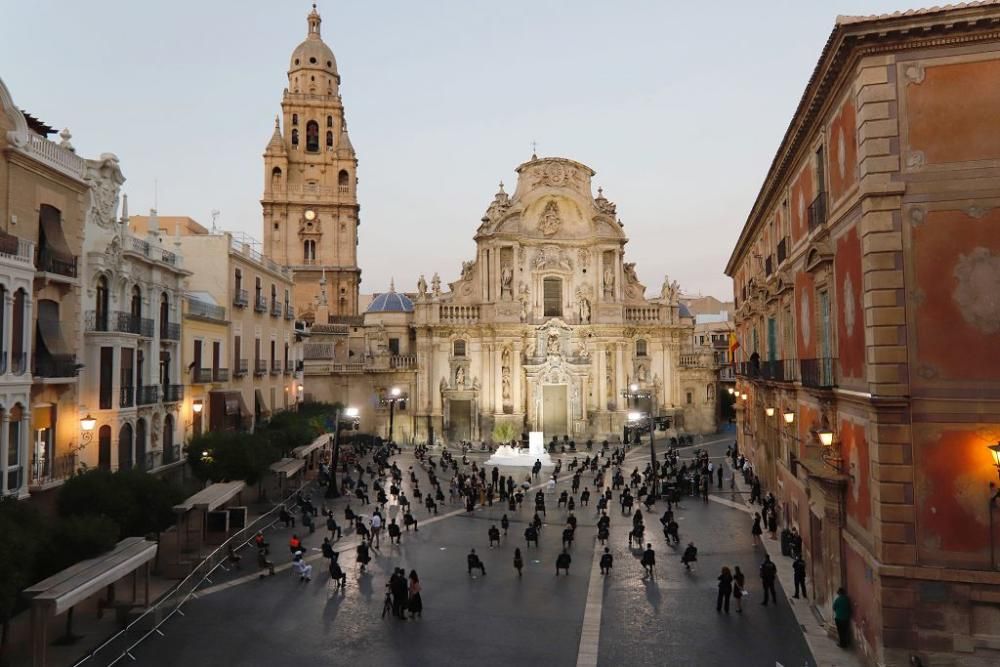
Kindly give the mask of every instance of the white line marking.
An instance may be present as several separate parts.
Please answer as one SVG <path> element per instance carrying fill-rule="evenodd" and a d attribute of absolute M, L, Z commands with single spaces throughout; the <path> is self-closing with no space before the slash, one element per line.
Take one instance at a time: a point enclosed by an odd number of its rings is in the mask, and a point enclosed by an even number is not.
<path fill-rule="evenodd" d="M 596 667 L 598 663 L 599 643 L 604 590 L 603 577 L 600 573 L 600 559 L 603 552 L 595 540 L 594 549 L 594 555 L 589 582 L 580 642 L 578 652 L 577 667 Z"/>

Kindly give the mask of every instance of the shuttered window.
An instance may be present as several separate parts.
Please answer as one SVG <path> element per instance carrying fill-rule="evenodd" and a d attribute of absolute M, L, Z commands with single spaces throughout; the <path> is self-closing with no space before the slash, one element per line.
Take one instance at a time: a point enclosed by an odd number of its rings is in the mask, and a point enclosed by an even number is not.
<path fill-rule="evenodd" d="M 558 278 L 544 278 L 543 283 L 544 309 L 544 316 L 562 316 L 562 280 Z"/>

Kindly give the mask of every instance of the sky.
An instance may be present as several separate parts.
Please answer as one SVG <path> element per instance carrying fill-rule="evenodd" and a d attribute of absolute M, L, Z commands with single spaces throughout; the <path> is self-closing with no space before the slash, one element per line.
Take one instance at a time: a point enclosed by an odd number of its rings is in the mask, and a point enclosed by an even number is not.
<path fill-rule="evenodd" d="M 414 290 L 418 275 L 439 272 L 444 282 L 458 278 L 461 262 L 476 254 L 472 237 L 501 179 L 513 189 L 516 166 L 530 158 L 533 141 L 540 156 L 571 157 L 598 172 L 593 181 L 616 206 L 630 241 L 625 252 L 653 297 L 667 274 L 687 292 L 731 298 L 732 286 L 723 269 L 837 15 L 875 14 L 920 6 L 901 0 L 716 0 L 712 2 L 551 0 L 340 0 L 319 0 L 323 38 L 336 54 L 351 138 L 359 159 L 359 259 L 364 293 L 386 290 L 392 277 L 398 289 Z M 109 151 L 120 157 L 131 214 L 144 213 L 156 203 L 160 215 L 188 215 L 208 226 L 216 209 L 219 227 L 261 237 L 262 155 L 279 109 L 291 52 L 305 37 L 309 1 L 277 0 L 5 0 L 0 35 L 0 74 L 18 106 L 58 129 L 69 127 L 78 153 L 89 158 Z"/>

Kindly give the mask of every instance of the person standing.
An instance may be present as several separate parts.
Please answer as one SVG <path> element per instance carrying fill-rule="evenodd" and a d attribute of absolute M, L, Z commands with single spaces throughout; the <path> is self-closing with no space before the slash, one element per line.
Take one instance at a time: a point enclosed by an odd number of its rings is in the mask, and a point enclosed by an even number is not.
<path fill-rule="evenodd" d="M 730 598 L 733 592 L 733 576 L 727 566 L 723 566 L 719 575 L 718 580 L 717 612 L 722 612 L 724 608 L 725 613 L 729 614 Z"/>
<path fill-rule="evenodd" d="M 409 576 L 408 599 L 407 606 L 412 618 L 421 617 L 422 613 L 422 603 L 421 592 L 422 588 L 417 574 L 415 570 L 411 570 Z"/>
<path fill-rule="evenodd" d="M 760 576 L 764 593 L 764 598 L 761 604 L 764 606 L 768 605 L 769 598 L 777 605 L 777 599 L 775 585 L 777 570 L 776 565 L 772 562 L 769 555 L 765 555 L 764 560 L 760 567 Z"/>
<path fill-rule="evenodd" d="M 651 543 L 647 543 L 646 549 L 643 553 L 641 560 L 641 563 L 647 576 L 653 576 L 655 564 L 655 553 L 652 548 Z"/>
<path fill-rule="evenodd" d="M 761 523 L 762 519 L 760 513 L 756 512 L 754 516 L 751 532 L 752 532 L 754 547 L 762 545 L 761 539 L 762 531 Z"/>
<path fill-rule="evenodd" d="M 850 621 L 852 613 L 852 607 L 851 602 L 844 588 L 840 587 L 837 591 L 837 595 L 833 602 L 833 608 L 834 618 L 838 634 L 838 645 L 842 648 L 847 648 L 850 644 Z"/>
<path fill-rule="evenodd" d="M 777 539 L 777 530 L 778 526 L 777 513 L 773 506 L 770 510 L 768 517 L 768 529 L 770 533 L 770 538 L 773 540 Z"/>
<path fill-rule="evenodd" d="M 806 566 L 801 554 L 796 554 L 795 559 L 792 564 L 795 590 L 793 598 L 799 598 L 801 589 L 801 597 L 806 599 Z"/>
<path fill-rule="evenodd" d="M 370 522 L 371 538 L 374 548 L 378 549 L 380 545 L 380 534 L 382 526 L 382 522 L 380 514 L 376 510 L 373 514 Z"/>
<path fill-rule="evenodd" d="M 515 548 L 513 560 L 513 566 L 517 571 L 520 578 L 522 576 L 523 562 L 523 558 L 521 552 L 519 548 Z"/>
<path fill-rule="evenodd" d="M 745 594 L 745 576 L 742 572 L 739 566 L 735 566 L 733 576 L 733 596 L 735 600 L 736 608 L 736 613 L 742 613 L 742 598 Z"/>
<path fill-rule="evenodd" d="M 721 490 L 723 482 L 723 477 L 724 473 L 722 464 L 720 463 L 716 470 L 717 482 L 717 488 Z"/>

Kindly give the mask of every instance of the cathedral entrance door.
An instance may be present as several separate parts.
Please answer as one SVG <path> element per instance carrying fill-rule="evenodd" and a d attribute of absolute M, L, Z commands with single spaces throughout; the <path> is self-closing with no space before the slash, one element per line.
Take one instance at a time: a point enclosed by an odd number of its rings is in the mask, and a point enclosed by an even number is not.
<path fill-rule="evenodd" d="M 471 440 L 471 415 L 472 401 L 451 399 L 449 406 L 449 418 L 448 441 L 454 443 L 463 440 Z"/>
<path fill-rule="evenodd" d="M 543 385 L 542 390 L 542 422 L 545 441 L 550 442 L 553 436 L 561 437 L 569 434 L 568 421 L 568 411 L 567 407 L 568 399 L 567 393 L 568 389 L 567 385 Z"/>

